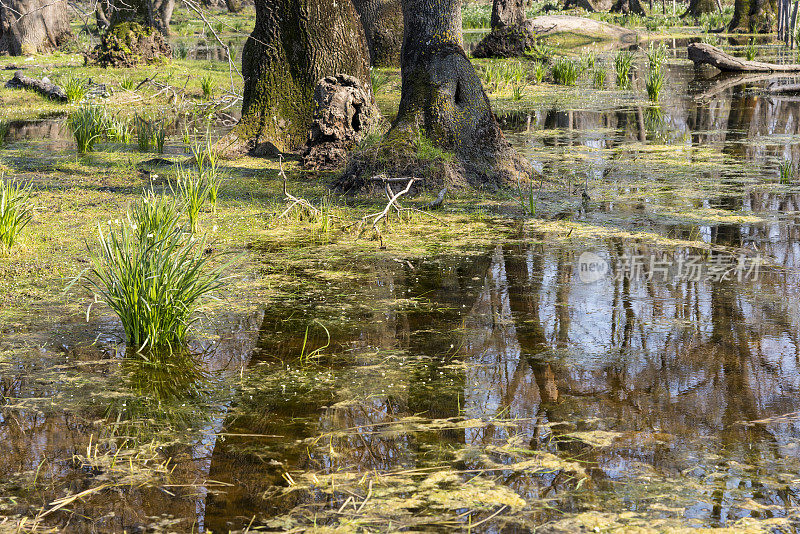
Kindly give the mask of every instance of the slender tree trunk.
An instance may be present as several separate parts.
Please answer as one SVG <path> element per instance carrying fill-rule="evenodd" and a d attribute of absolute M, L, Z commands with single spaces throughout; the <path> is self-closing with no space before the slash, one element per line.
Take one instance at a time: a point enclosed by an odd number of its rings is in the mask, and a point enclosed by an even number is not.
<path fill-rule="evenodd" d="M 504 137 L 499 127 L 479 78 L 462 48 L 462 26 L 460 0 L 403 0 L 405 28 L 402 61 L 402 91 L 398 116 L 388 136 L 407 139 L 421 129 L 435 145 L 455 152 L 467 172 L 467 177 L 474 183 L 493 182 L 497 183 L 510 182 L 528 173 L 527 161 L 520 157 Z"/>
<path fill-rule="evenodd" d="M 96 12 L 98 25 L 105 28 L 109 28 L 124 22 L 135 22 L 147 27 L 154 28 L 164 35 L 169 35 L 169 25 L 174 8 L 175 0 L 99 0 Z"/>
<path fill-rule="evenodd" d="M 54 49 L 72 36 L 70 29 L 66 0 L 3 0 L 0 4 L 0 53 L 7 53 L 11 55 L 26 55 L 40 53 Z"/>
<path fill-rule="evenodd" d="M 243 5 L 241 1 L 237 0 L 226 0 L 226 7 L 230 13 L 237 13 L 243 10 Z"/>
<path fill-rule="evenodd" d="M 372 65 L 381 67 L 394 66 L 400 66 L 400 55 L 403 37 L 403 17 L 401 0 L 352 0 L 360 18 L 364 29 Z"/>
<path fill-rule="evenodd" d="M 258 153 L 283 152 L 296 149 L 307 139 L 313 116 L 315 87 L 322 78 L 336 74 L 347 74 L 361 81 L 367 94 L 371 96 L 369 65 L 369 55 L 362 26 L 350 1 L 334 0 L 256 0 L 256 21 L 254 29 L 244 48 L 242 62 L 242 71 L 245 83 L 242 118 L 232 135 L 221 142 L 220 148 L 230 154 L 253 148 Z"/>
<path fill-rule="evenodd" d="M 777 5 L 775 0 L 735 0 L 733 17 L 727 31 L 735 32 L 758 33 L 768 33 L 772 31 L 775 26 Z"/>

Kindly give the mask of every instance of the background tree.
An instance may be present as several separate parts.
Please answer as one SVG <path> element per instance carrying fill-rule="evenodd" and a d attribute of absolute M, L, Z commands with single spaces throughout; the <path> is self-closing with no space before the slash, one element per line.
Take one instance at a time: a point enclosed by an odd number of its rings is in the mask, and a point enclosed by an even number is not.
<path fill-rule="evenodd" d="M 0 4 L 0 53 L 7 53 L 11 55 L 24 55 L 40 53 L 54 49 L 72 36 L 67 13 L 67 0 L 3 0 Z"/>
<path fill-rule="evenodd" d="M 617 0 L 611 8 L 610 12 L 626 14 L 634 14 L 642 16 L 646 16 L 646 12 L 639 0 Z"/>
<path fill-rule="evenodd" d="M 353 0 L 354 5 L 361 19 L 370 53 L 372 65 L 380 67 L 399 66 L 400 62 L 400 55 L 403 37 L 403 17 L 401 0 Z"/>
<path fill-rule="evenodd" d="M 602 12 L 609 11 L 614 4 L 613 0 L 565 0 L 563 8 L 565 10 L 576 8 L 581 8 L 589 12 Z"/>
<path fill-rule="evenodd" d="M 525 0 L 494 0 L 491 17 L 491 32 L 482 39 L 473 52 L 473 56 L 478 58 L 493 57 L 512 57 L 521 55 L 536 43 L 536 35 L 528 23 L 525 11 Z"/>
<path fill-rule="evenodd" d="M 776 0 L 735 0 L 734 7 L 734 12 L 728 31 L 734 32 L 757 33 L 769 33 L 773 29 L 776 16 Z"/>
<path fill-rule="evenodd" d="M 314 112 L 314 92 L 319 79 L 336 74 L 347 74 L 361 81 L 371 97 L 369 62 L 369 55 L 363 29 L 355 9 L 349 0 L 256 0 L 256 21 L 254 29 L 244 48 L 242 63 L 244 86 L 242 118 L 232 134 L 220 143 L 220 148 L 230 154 L 256 148 L 256 152 L 289 151 L 297 148 L 307 139 Z"/>
<path fill-rule="evenodd" d="M 691 0 L 686 11 L 682 16 L 685 17 L 692 17 L 697 18 L 704 14 L 713 13 L 717 8 L 715 0 Z"/>
<path fill-rule="evenodd" d="M 468 180 L 475 185 L 490 183 L 508 183 L 528 173 L 528 161 L 519 156 L 503 136 L 477 73 L 462 48 L 461 0 L 403 0 L 405 30 L 401 70 L 402 78 L 401 100 L 398 115 L 387 137 L 388 143 L 405 142 L 420 134 L 427 136 L 434 145 L 454 152 L 463 166 Z"/>
<path fill-rule="evenodd" d="M 164 35 L 169 35 L 169 25 L 175 5 L 175 0 L 100 0 L 97 5 L 96 13 L 98 25 L 103 28 L 110 28 L 124 22 L 136 22 L 145 27 L 154 28 Z"/>

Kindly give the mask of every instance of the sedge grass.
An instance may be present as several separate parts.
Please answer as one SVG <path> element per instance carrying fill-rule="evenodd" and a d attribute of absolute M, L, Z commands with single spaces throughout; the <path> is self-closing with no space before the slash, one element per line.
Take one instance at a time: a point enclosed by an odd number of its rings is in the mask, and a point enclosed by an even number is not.
<path fill-rule="evenodd" d="M 95 143 L 104 136 L 106 131 L 107 115 L 105 108 L 95 105 L 85 105 L 71 112 L 68 117 L 67 122 L 67 126 L 72 133 L 76 141 L 78 152 L 82 154 L 93 151 Z"/>
<path fill-rule="evenodd" d="M 10 249 L 14 244 L 18 236 L 32 218 L 32 208 L 30 200 L 31 186 L 24 186 L 15 180 L 3 180 L 0 176 L 0 248 Z"/>
<path fill-rule="evenodd" d="M 197 232 L 199 225 L 199 214 L 202 207 L 209 198 L 210 192 L 209 182 L 204 177 L 204 172 L 196 172 L 182 167 L 178 169 L 176 193 L 183 200 L 183 206 L 189 220 L 190 227 L 192 232 Z"/>
<path fill-rule="evenodd" d="M 183 231 L 172 218 L 166 218 L 153 237 L 141 241 L 139 227 L 144 221 L 138 220 L 136 212 L 132 212 L 129 221 L 109 224 L 108 229 L 99 228 L 99 249 L 92 253 L 92 263 L 87 280 L 88 286 L 120 317 L 129 348 L 139 352 L 168 351 L 173 354 L 185 346 L 194 316 L 203 298 L 223 285 L 222 268 L 211 268 L 210 257 L 205 254 L 205 241 Z M 157 240 L 155 235 L 164 235 Z"/>

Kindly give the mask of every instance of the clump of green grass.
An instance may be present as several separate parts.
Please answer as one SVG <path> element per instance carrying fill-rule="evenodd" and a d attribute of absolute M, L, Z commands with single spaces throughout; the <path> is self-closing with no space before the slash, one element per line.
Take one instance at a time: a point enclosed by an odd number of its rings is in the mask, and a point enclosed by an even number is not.
<path fill-rule="evenodd" d="M 183 41 L 179 41 L 173 52 L 173 56 L 178 59 L 184 60 L 187 59 L 189 50 L 185 42 Z"/>
<path fill-rule="evenodd" d="M 614 61 L 617 83 L 621 87 L 626 88 L 630 86 L 630 76 L 633 65 L 633 55 L 630 51 L 622 50 L 616 54 Z"/>
<path fill-rule="evenodd" d="M 797 174 L 797 166 L 793 163 L 791 159 L 785 159 L 780 162 L 778 166 L 780 183 L 783 184 L 788 184 L 793 183 Z"/>
<path fill-rule="evenodd" d="M 150 150 L 150 146 L 153 136 L 153 126 L 151 122 L 138 115 L 134 116 L 134 122 L 137 139 L 137 146 L 139 151 L 146 152 Z"/>
<path fill-rule="evenodd" d="M 526 88 L 526 84 L 522 83 L 516 83 L 512 85 L 511 99 L 515 101 L 518 101 L 522 99 L 524 95 L 524 89 Z"/>
<path fill-rule="evenodd" d="M 581 73 L 581 69 L 578 61 L 565 58 L 559 58 L 553 63 L 552 71 L 554 82 L 561 85 L 572 86 L 576 85 L 577 80 Z"/>
<path fill-rule="evenodd" d="M 753 39 L 750 39 L 748 44 L 744 50 L 747 61 L 753 61 L 757 57 L 758 51 L 757 47 Z"/>
<path fill-rule="evenodd" d="M 121 88 L 127 90 L 133 90 L 136 84 L 132 77 L 128 75 L 124 75 L 120 78 L 119 83 Z"/>
<path fill-rule="evenodd" d="M 68 103 L 76 103 L 82 101 L 88 92 L 85 80 L 74 76 L 67 76 L 61 83 L 63 89 L 67 97 Z"/>
<path fill-rule="evenodd" d="M 96 141 L 102 137 L 106 131 L 107 115 L 104 107 L 96 105 L 85 105 L 71 112 L 68 117 L 67 124 L 75 139 L 79 153 L 85 153 L 93 151 Z"/>
<path fill-rule="evenodd" d="M 10 122 L 4 119 L 0 119 L 0 146 L 3 146 L 10 131 Z"/>
<path fill-rule="evenodd" d="M 202 207 L 209 198 L 210 190 L 209 183 L 200 172 L 196 173 L 190 170 L 182 168 L 178 169 L 176 186 L 178 196 L 183 200 L 183 206 L 189 220 L 190 226 L 192 232 L 197 232 L 199 228 L 199 214 Z"/>
<path fill-rule="evenodd" d="M 13 246 L 17 237 L 32 218 L 32 206 L 30 201 L 31 191 L 31 185 L 25 186 L 13 179 L 7 181 L 0 175 L 0 246 L 7 250 Z"/>
<path fill-rule="evenodd" d="M 384 88 L 389 83 L 390 79 L 390 75 L 384 71 L 371 68 L 371 83 L 373 94 L 376 94 Z"/>
<path fill-rule="evenodd" d="M 129 221 L 109 225 L 105 232 L 99 228 L 99 250 L 92 252 L 92 266 L 89 271 L 88 284 L 121 320 L 129 347 L 139 352 L 167 350 L 173 352 L 185 346 L 190 328 L 194 321 L 193 317 L 203 298 L 224 284 L 221 268 L 212 269 L 209 264 L 211 258 L 205 254 L 205 241 L 185 232 L 177 226 L 172 218 L 166 218 L 151 238 L 140 239 L 139 227 L 148 223 L 137 218 L 143 211 L 133 211 Z"/>
<path fill-rule="evenodd" d="M 542 82 L 546 74 L 547 69 L 545 64 L 538 61 L 534 63 L 533 70 L 533 74 L 534 80 L 537 84 Z"/>
<path fill-rule="evenodd" d="M 651 42 L 646 53 L 645 51 L 648 60 L 649 70 L 654 71 L 661 72 L 664 63 L 666 59 L 667 48 L 663 41 L 657 44 Z"/>
<path fill-rule="evenodd" d="M 157 152 L 163 154 L 164 152 L 165 140 L 166 142 L 167 126 L 165 121 L 160 121 L 157 125 L 153 125 L 152 129 L 153 141 Z"/>
<path fill-rule="evenodd" d="M 596 53 L 594 50 L 590 50 L 586 55 L 584 59 L 584 69 L 589 70 L 594 68 L 596 64 Z"/>
<path fill-rule="evenodd" d="M 111 141 L 128 144 L 131 140 L 131 133 L 129 121 L 123 117 L 117 116 L 108 116 L 106 123 L 106 137 Z"/>
<path fill-rule="evenodd" d="M 492 63 L 484 67 L 481 71 L 482 76 L 489 92 L 498 92 L 511 87 L 516 84 L 521 84 L 526 78 L 526 72 L 524 67 L 521 62 L 517 61 L 502 62 Z"/>
<path fill-rule="evenodd" d="M 646 89 L 648 94 L 648 98 L 652 101 L 655 102 L 659 100 L 659 96 L 663 86 L 664 76 L 660 70 L 650 70 L 646 83 Z"/>
<path fill-rule="evenodd" d="M 154 243 L 165 239 L 172 230 L 178 226 L 180 214 L 172 197 L 158 194 L 151 188 L 143 193 L 141 197 L 133 203 L 128 213 L 128 219 L 131 229 L 141 243 Z"/>
<path fill-rule="evenodd" d="M 601 89 L 605 87 L 606 77 L 606 70 L 601 67 L 596 67 L 592 72 L 593 87 L 596 89 Z"/>
<path fill-rule="evenodd" d="M 209 75 L 205 75 L 200 80 L 202 92 L 205 98 L 209 99 L 212 95 L 214 86 L 213 78 Z"/>

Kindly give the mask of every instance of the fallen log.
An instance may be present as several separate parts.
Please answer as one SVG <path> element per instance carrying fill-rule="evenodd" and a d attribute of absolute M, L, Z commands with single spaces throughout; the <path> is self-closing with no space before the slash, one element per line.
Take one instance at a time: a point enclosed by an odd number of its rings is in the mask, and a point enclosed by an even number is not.
<path fill-rule="evenodd" d="M 707 64 L 712 66 L 724 72 L 800 72 L 800 64 L 778 64 L 750 61 L 732 56 L 713 46 L 705 43 L 692 43 L 688 45 L 688 56 L 696 65 Z"/>
<path fill-rule="evenodd" d="M 783 85 L 774 84 L 767 86 L 767 91 L 772 94 L 796 94 L 800 93 L 800 84 L 787 84 Z"/>
<path fill-rule="evenodd" d="M 16 71 L 13 77 L 4 85 L 8 88 L 18 88 L 31 89 L 53 100 L 65 102 L 68 100 L 65 91 L 59 86 L 54 84 L 46 77 L 40 80 L 23 75 L 21 71 Z"/>
<path fill-rule="evenodd" d="M 545 37 L 561 33 L 569 33 L 597 40 L 620 40 L 624 42 L 634 42 L 637 37 L 637 33 L 631 30 L 585 17 L 562 15 L 548 15 L 536 17 L 525 22 L 537 37 Z"/>

